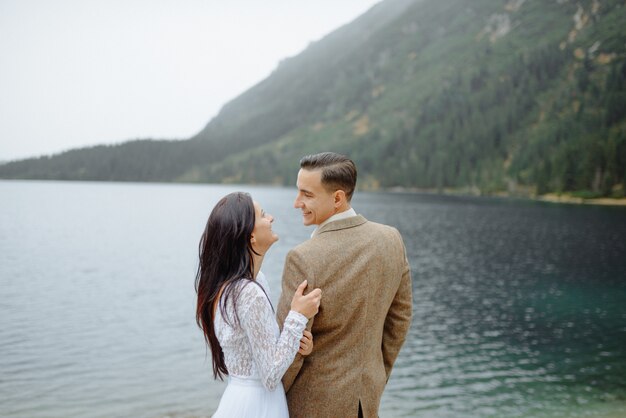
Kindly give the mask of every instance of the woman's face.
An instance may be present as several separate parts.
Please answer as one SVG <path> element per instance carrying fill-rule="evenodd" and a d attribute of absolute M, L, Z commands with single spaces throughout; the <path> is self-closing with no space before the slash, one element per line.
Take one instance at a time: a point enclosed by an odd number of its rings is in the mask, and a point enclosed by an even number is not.
<path fill-rule="evenodd" d="M 255 224 L 251 238 L 252 246 L 255 251 L 260 254 L 265 254 L 272 244 L 279 239 L 278 235 L 272 231 L 272 225 L 274 218 L 269 214 L 264 211 L 258 202 L 254 201 L 255 217 Z"/>

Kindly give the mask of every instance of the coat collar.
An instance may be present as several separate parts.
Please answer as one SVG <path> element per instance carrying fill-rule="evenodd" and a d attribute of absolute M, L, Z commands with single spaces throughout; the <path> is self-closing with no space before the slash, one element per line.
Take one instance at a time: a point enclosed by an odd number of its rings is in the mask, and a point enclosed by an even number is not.
<path fill-rule="evenodd" d="M 316 232 L 316 236 L 323 233 L 333 231 L 345 229 L 355 227 L 363 224 L 367 222 L 367 219 L 361 215 L 358 215 L 347 218 L 331 222 L 323 226 Z"/>

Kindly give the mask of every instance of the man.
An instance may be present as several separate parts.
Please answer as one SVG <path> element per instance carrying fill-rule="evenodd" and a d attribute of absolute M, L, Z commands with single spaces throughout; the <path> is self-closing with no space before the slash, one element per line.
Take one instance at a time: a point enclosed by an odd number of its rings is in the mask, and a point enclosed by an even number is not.
<path fill-rule="evenodd" d="M 312 353 L 304 358 L 299 353 L 283 379 L 291 417 L 300 418 L 323 417 L 377 417 L 381 397 L 395 361 L 409 329 L 412 311 L 412 296 L 410 272 L 402 239 L 398 231 L 391 227 L 368 221 L 352 209 L 350 203 L 356 184 L 357 171 L 354 163 L 346 157 L 335 153 L 322 153 L 301 158 L 297 181 L 298 193 L 293 206 L 302 211 L 304 225 L 318 225 L 311 238 L 288 252 L 283 274 L 281 295 L 277 312 L 278 321 L 281 327 L 288 312 L 292 296 L 303 279 L 308 279 L 308 289 L 321 288 L 323 296 L 318 314 L 306 326 L 313 333 L 314 345 Z"/>

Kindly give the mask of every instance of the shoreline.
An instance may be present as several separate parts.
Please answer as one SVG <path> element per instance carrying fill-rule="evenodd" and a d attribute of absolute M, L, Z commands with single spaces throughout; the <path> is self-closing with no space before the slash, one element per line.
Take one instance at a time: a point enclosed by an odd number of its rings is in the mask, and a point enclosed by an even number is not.
<path fill-rule="evenodd" d="M 626 198 L 595 198 L 587 199 L 566 195 L 560 195 L 553 193 L 543 195 L 539 196 L 533 200 L 555 203 L 578 204 L 594 205 L 609 206 L 626 206 Z"/>
<path fill-rule="evenodd" d="M 626 197 L 618 198 L 600 197 L 602 198 L 585 198 L 573 196 L 569 194 L 548 193 L 541 195 L 535 195 L 531 194 L 502 192 L 488 193 L 483 193 L 477 188 L 452 189 L 448 188 L 440 189 L 428 189 L 404 187 L 394 187 L 388 188 L 370 187 L 366 186 L 358 190 L 369 192 L 377 192 L 400 193 L 423 194 L 447 196 L 486 197 L 496 197 L 506 199 L 516 199 L 530 201 L 560 204 L 591 205 L 621 207 L 626 207 Z M 187 185 L 242 186 L 283 187 L 288 187 L 284 185 L 271 183 L 240 184 L 220 183 L 186 182 L 174 181 L 150 181 L 74 180 L 40 179 L 0 179 L 0 182 L 53 182 L 76 183 L 111 183 L 134 184 L 141 185 L 146 184 L 153 185 L 157 184 L 170 185 Z"/>
<path fill-rule="evenodd" d="M 482 193 L 477 189 L 444 189 L 442 190 L 396 187 L 374 190 L 363 190 L 372 192 L 381 191 L 395 193 L 406 193 L 451 196 L 484 197 L 496 197 L 506 199 L 513 199 L 560 204 L 589 205 L 605 206 L 622 207 L 626 207 L 626 197 L 620 198 L 611 198 L 607 197 L 593 198 L 585 198 L 573 196 L 566 194 L 549 193 L 540 195 L 513 194 L 506 192 L 498 192 L 490 194 Z"/>

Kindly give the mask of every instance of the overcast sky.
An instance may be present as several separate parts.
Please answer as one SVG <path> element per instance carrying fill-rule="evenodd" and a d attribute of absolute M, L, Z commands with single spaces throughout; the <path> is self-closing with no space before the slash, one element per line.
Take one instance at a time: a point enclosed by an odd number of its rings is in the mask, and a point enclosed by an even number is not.
<path fill-rule="evenodd" d="M 0 0 L 0 161 L 54 153 L 76 147 L 104 143 L 116 143 L 138 138 L 185 139 L 200 131 L 225 103 L 269 75 L 281 59 L 299 54 L 308 45 L 365 12 L 381 0 L 177 0 Z"/>

